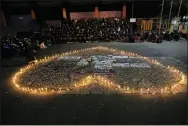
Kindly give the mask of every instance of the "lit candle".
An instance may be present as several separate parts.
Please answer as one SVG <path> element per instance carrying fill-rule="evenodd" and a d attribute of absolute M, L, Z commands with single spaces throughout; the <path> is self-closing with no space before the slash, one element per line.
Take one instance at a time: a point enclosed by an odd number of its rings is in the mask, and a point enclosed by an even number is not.
<path fill-rule="evenodd" d="M 154 90 L 152 94 L 155 95 L 155 91 Z"/>
<path fill-rule="evenodd" d="M 161 93 L 163 93 L 163 89 L 161 89 Z"/>
<path fill-rule="evenodd" d="M 147 96 L 149 92 L 149 89 L 147 89 Z"/>
<path fill-rule="evenodd" d="M 143 92 L 143 89 L 140 89 L 141 92 Z"/>
<path fill-rule="evenodd" d="M 143 90 L 143 89 L 140 89 L 140 93 L 142 96 Z"/>
<path fill-rule="evenodd" d="M 167 87 L 165 87 L 165 92 L 167 92 Z"/>

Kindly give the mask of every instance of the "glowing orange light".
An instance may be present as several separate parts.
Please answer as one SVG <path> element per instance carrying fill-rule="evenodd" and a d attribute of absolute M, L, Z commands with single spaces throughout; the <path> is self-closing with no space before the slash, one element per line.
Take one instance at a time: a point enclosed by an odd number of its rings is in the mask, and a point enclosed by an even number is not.
<path fill-rule="evenodd" d="M 90 75 L 83 79 L 82 83 L 75 84 L 76 87 L 80 87 L 82 85 L 90 85 L 92 81 L 91 79 L 95 79 L 102 83 L 104 83 L 100 85 L 106 86 L 110 88 L 118 87 L 118 88 L 124 92 L 126 92 L 125 90 L 129 91 L 129 89 L 132 93 L 134 92 L 140 92 L 141 96 L 143 92 L 143 89 L 137 90 L 135 91 L 135 89 L 131 89 L 128 87 L 126 88 L 122 87 L 121 89 L 120 85 L 112 83 L 113 82 L 103 77 L 99 76 L 94 76 Z M 19 88 L 24 91 L 27 91 L 37 93 L 43 92 L 44 89 L 46 93 L 49 90 L 46 88 L 32 89 L 25 87 L 20 88 L 20 86 L 17 82 L 19 78 L 17 77 L 19 76 L 30 69 L 31 68 L 36 64 L 40 63 L 38 62 L 43 62 L 48 61 L 54 58 L 59 56 L 59 54 L 56 54 L 56 55 L 42 59 L 38 60 L 35 60 L 35 64 L 32 64 L 24 67 L 20 69 L 20 71 L 16 73 L 14 77 L 13 76 L 12 81 L 16 88 Z M 147 60 L 152 63 L 163 66 L 162 64 L 157 61 L 152 59 L 150 60 L 149 58 L 141 56 L 131 52 L 123 51 L 119 51 L 116 49 L 109 48 L 105 47 L 97 46 L 98 47 L 94 47 L 86 49 L 76 50 L 60 54 L 63 55 L 67 55 L 71 54 L 88 50 L 100 49 L 105 50 L 107 49 L 113 51 L 118 51 L 119 53 L 133 55 L 143 59 Z M 181 79 L 179 83 L 172 85 L 174 86 L 169 87 L 161 88 L 160 93 L 167 93 L 167 91 L 168 89 L 172 91 L 173 90 L 182 84 L 187 84 L 186 81 L 186 76 L 181 72 L 175 68 L 173 67 L 167 66 L 168 69 L 173 72 L 176 72 L 181 75 Z M 147 89 L 147 95 L 148 95 L 150 91 L 154 96 L 157 92 L 157 90 L 151 89 Z M 52 92 L 55 92 L 55 90 L 52 90 Z M 68 91 L 69 91 L 68 87 L 67 90 Z M 58 89 L 61 90 L 61 88 Z M 174 93 L 173 91 L 172 93 Z"/>

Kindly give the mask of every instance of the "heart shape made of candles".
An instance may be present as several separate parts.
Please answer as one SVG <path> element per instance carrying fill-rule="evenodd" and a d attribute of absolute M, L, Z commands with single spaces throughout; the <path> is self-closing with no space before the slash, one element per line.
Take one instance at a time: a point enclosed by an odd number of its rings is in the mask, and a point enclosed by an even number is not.
<path fill-rule="evenodd" d="M 185 74 L 177 69 L 169 66 L 166 66 L 154 59 L 138 55 L 138 54 L 130 52 L 101 46 L 89 48 L 86 49 L 76 50 L 43 58 L 45 59 L 36 60 L 35 63 L 31 64 L 20 69 L 20 71 L 16 73 L 12 79 L 14 86 L 21 91 L 34 94 L 63 94 L 68 93 L 72 94 L 77 93 L 92 93 L 92 91 L 96 93 L 114 92 L 123 94 L 130 93 L 137 93 L 143 95 L 170 94 L 174 94 L 185 91 L 187 83 Z M 94 91 L 99 90 L 101 91 Z"/>

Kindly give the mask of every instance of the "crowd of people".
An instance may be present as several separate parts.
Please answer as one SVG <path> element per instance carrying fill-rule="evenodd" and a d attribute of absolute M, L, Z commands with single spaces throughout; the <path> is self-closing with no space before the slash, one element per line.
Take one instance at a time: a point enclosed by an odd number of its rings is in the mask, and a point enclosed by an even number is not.
<path fill-rule="evenodd" d="M 36 33 L 34 33 L 32 29 L 30 29 L 26 32 L 20 32 L 16 35 L 18 36 L 13 36 L 7 35 L 3 37 L 1 37 L 1 42 L 2 54 L 4 58 L 8 55 L 14 56 L 15 55 L 23 55 L 27 57 L 29 61 L 34 59 L 34 56 L 37 48 L 45 48 L 49 46 L 54 43 L 75 43 L 98 42 L 109 42 L 113 41 L 118 42 L 130 42 L 134 43 L 135 41 L 139 42 L 143 42 L 145 40 L 151 42 L 157 43 L 161 43 L 163 39 L 166 40 L 172 40 L 172 39 L 176 40 L 176 41 L 180 39 L 180 34 L 175 32 L 172 34 L 167 33 L 169 32 L 162 33 L 164 34 L 160 33 L 160 34 L 156 31 L 147 32 L 143 34 L 133 32 L 133 25 L 126 21 L 120 18 L 103 18 L 99 19 L 91 19 L 69 20 L 63 20 L 60 25 L 46 26 L 48 27 L 41 27 L 41 28 L 40 32 Z"/>
<path fill-rule="evenodd" d="M 40 49 L 46 48 L 51 45 L 53 41 L 52 41 L 51 37 L 43 36 L 38 36 L 35 34 L 31 32 L 32 33 L 26 32 L 24 32 L 22 35 L 18 33 L 17 36 L 12 36 L 8 34 L 9 35 L 3 36 L 0 40 L 1 42 L 2 58 L 4 58 L 18 56 L 25 56 L 29 62 L 30 61 L 33 60 L 37 50 Z M 27 35 L 23 35 L 23 34 L 27 34 L 25 33 L 30 33 Z"/>
<path fill-rule="evenodd" d="M 142 42 L 145 40 L 149 42 L 161 43 L 163 39 L 164 40 L 168 40 L 169 41 L 174 40 L 178 41 L 180 38 L 180 36 L 186 39 L 187 39 L 187 36 L 180 33 L 181 32 L 175 31 L 171 33 L 165 32 L 164 34 L 162 30 L 160 34 L 158 31 L 146 31 L 143 33 L 135 33 L 137 25 L 133 23 L 133 24 L 130 23 L 120 18 L 101 18 L 99 19 L 90 19 L 70 20 L 72 21 L 65 20 L 61 22 L 61 25 L 53 25 L 42 30 L 44 34 L 50 34 L 55 41 L 64 43 L 71 42 L 77 42 L 81 43 L 90 42 L 96 42 L 94 41 L 101 42 L 108 42 L 112 41 L 121 42 L 133 42 L 137 41 Z"/>
<path fill-rule="evenodd" d="M 132 39 L 131 31 L 131 27 L 130 23 L 126 22 L 126 21 L 119 18 L 103 18 L 101 19 L 85 19 L 66 21 L 66 20 L 61 23 L 61 26 L 52 26 L 43 29 L 43 32 L 49 34 L 58 41 L 58 40 L 62 42 L 87 42 L 100 41 L 105 42 L 116 41 L 127 42 L 131 40 L 129 39 Z"/>

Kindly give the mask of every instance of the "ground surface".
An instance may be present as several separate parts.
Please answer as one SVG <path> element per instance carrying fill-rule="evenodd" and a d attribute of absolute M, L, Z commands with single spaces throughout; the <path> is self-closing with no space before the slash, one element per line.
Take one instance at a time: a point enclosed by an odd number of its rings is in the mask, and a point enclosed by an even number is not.
<path fill-rule="evenodd" d="M 1 83 L 2 91 L 2 100 L 1 105 L 2 123 L 5 124 L 186 124 L 187 112 L 188 108 L 187 103 L 187 98 L 186 94 L 179 94 L 175 96 L 171 97 L 161 97 L 145 98 L 135 95 L 125 95 L 127 96 L 118 95 L 61 95 L 45 97 L 39 96 L 33 96 L 17 92 L 11 87 L 10 83 L 10 79 L 14 72 L 18 70 L 22 66 L 24 66 L 25 62 L 24 58 L 13 58 L 13 59 L 2 60 L 2 79 Z M 182 71 L 186 72 L 187 54 L 187 41 L 180 41 L 178 42 L 163 42 L 162 44 L 142 43 L 137 43 L 133 44 L 129 43 L 104 43 L 82 44 L 78 44 L 54 45 L 48 49 L 42 50 L 38 53 L 38 57 L 41 57 L 51 55 L 57 53 L 69 51 L 73 49 L 78 49 L 91 47 L 100 45 L 134 52 L 146 56 L 151 57 L 155 57 L 165 63 L 179 67 Z"/>

